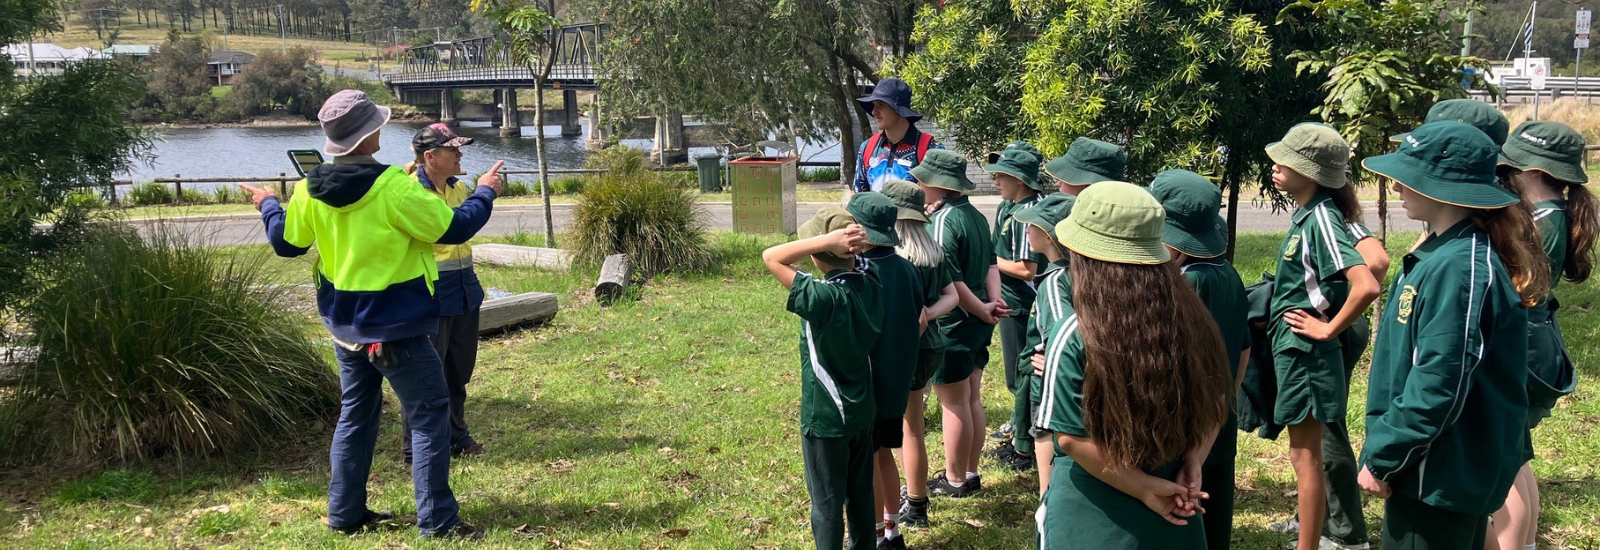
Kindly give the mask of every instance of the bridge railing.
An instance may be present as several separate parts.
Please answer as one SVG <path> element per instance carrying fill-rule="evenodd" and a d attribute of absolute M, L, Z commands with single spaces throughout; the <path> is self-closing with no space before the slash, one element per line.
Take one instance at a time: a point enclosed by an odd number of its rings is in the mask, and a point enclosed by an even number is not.
<path fill-rule="evenodd" d="M 490 36 L 439 43 L 410 49 L 400 72 L 383 77 L 390 84 L 414 84 L 466 82 L 524 81 L 533 79 L 533 70 L 516 62 L 504 42 Z M 599 23 L 566 26 L 551 30 L 547 39 L 554 43 L 554 62 L 549 80 L 593 81 L 599 59 L 599 42 L 608 25 Z"/>

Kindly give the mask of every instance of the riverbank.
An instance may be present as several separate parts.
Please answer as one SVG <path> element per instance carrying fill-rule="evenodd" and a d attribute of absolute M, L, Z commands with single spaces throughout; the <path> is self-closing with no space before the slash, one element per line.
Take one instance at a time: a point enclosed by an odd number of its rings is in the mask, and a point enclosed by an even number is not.
<path fill-rule="evenodd" d="M 161 129 L 184 129 L 188 130 L 207 129 L 270 128 L 288 128 L 317 127 L 320 123 L 316 120 L 294 115 L 274 113 L 270 115 L 255 117 L 246 121 L 219 122 L 179 121 L 167 123 L 147 123 L 142 127 Z M 428 123 L 433 122 L 433 117 L 427 114 L 406 106 L 392 107 L 391 122 Z"/>

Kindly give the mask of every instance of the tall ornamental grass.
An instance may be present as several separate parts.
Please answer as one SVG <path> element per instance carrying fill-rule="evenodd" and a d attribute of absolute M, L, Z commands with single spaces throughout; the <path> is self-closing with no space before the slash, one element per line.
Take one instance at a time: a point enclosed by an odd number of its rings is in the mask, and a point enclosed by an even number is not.
<path fill-rule="evenodd" d="M 570 241 L 576 265 L 597 268 L 608 254 L 627 253 L 636 272 L 644 277 L 667 272 L 701 271 L 713 263 L 706 231 L 699 218 L 695 191 L 673 184 L 657 173 L 644 170 L 641 153 L 618 145 L 590 158 L 591 166 L 608 170 L 584 186 L 574 210 Z"/>

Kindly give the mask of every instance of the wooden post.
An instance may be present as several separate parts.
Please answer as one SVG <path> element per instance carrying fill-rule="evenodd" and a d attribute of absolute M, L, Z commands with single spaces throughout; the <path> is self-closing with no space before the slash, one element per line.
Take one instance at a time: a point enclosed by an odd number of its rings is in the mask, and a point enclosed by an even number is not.
<path fill-rule="evenodd" d="M 599 275 L 594 291 L 595 298 L 603 304 L 609 304 L 624 293 L 628 285 L 631 275 L 631 262 L 626 254 L 614 254 L 606 257 Z"/>
<path fill-rule="evenodd" d="M 176 204 L 180 204 L 183 202 L 182 183 L 181 181 L 174 181 L 175 195 L 173 203 Z"/>
<path fill-rule="evenodd" d="M 108 179 L 106 187 L 108 203 L 113 206 L 117 206 L 118 202 L 115 189 L 116 185 L 116 179 Z"/>
<path fill-rule="evenodd" d="M 287 200 L 286 174 L 280 171 L 278 185 L 278 194 L 283 200 Z"/>

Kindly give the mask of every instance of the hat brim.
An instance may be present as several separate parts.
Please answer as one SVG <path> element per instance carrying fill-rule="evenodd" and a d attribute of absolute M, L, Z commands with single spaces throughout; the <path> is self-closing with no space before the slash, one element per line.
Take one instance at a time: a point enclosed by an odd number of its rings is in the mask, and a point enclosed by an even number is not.
<path fill-rule="evenodd" d="M 975 189 L 975 185 L 962 173 L 959 177 L 937 173 L 925 168 L 926 164 L 919 164 L 908 171 L 920 184 L 936 188 L 944 189 L 961 193 L 966 193 Z"/>
<path fill-rule="evenodd" d="M 1280 141 L 1269 144 L 1265 149 L 1269 157 L 1274 163 L 1288 167 L 1301 174 L 1313 180 L 1321 186 L 1333 189 L 1341 188 L 1349 183 L 1344 170 L 1324 167 L 1317 164 L 1287 145 Z"/>
<path fill-rule="evenodd" d="M 1092 171 L 1068 161 L 1068 162 L 1046 164 L 1044 172 L 1056 180 L 1071 185 L 1084 186 L 1107 181 L 1117 181 L 1118 178 Z"/>
<path fill-rule="evenodd" d="M 890 247 L 897 246 L 900 242 L 897 232 L 892 226 L 884 230 L 876 229 L 862 225 L 867 235 L 867 242 L 874 245 Z"/>
<path fill-rule="evenodd" d="M 929 219 L 922 210 L 910 208 L 902 206 L 897 206 L 897 220 L 912 220 L 924 223 L 930 222 Z"/>
<path fill-rule="evenodd" d="M 1443 203 L 1472 209 L 1495 209 L 1515 204 L 1520 200 L 1516 195 L 1496 184 L 1481 184 L 1450 181 L 1427 174 L 1405 155 L 1397 153 L 1366 158 L 1362 164 L 1368 170 L 1393 180 L 1430 199 Z"/>
<path fill-rule="evenodd" d="M 870 116 L 873 109 L 873 105 L 875 101 L 883 101 L 888 105 L 892 107 L 899 116 L 906 119 L 913 124 L 921 120 L 923 116 L 907 106 L 897 105 L 893 99 L 881 95 L 874 94 L 857 98 L 858 106 Z"/>
<path fill-rule="evenodd" d="M 1098 260 L 1121 264 L 1152 265 L 1164 263 L 1170 260 L 1170 252 L 1161 241 L 1151 240 L 1142 242 L 1110 237 L 1085 228 L 1070 217 L 1058 225 L 1056 233 L 1061 245 L 1081 255 Z"/>
<path fill-rule="evenodd" d="M 1203 258 L 1214 258 L 1227 252 L 1227 236 L 1216 230 L 1217 224 L 1203 231 L 1183 227 L 1176 223 L 1172 217 L 1168 217 L 1165 223 L 1162 241 L 1167 245 L 1190 257 Z M 1217 218 L 1217 223 L 1226 223 Z"/>
<path fill-rule="evenodd" d="M 1523 170 L 1536 170 L 1547 174 L 1554 178 L 1570 184 L 1587 184 L 1588 176 L 1580 165 L 1546 157 L 1516 146 L 1507 146 L 1502 148 L 1500 164 L 1509 166 Z"/>
<path fill-rule="evenodd" d="M 323 152 L 331 156 L 343 156 L 351 153 L 359 144 L 378 131 L 389 121 L 391 114 L 391 109 L 385 106 L 377 105 L 373 115 L 369 118 L 358 132 L 352 135 L 352 138 L 337 141 L 332 139 L 326 139 Z"/>
<path fill-rule="evenodd" d="M 1011 167 L 999 164 L 989 164 L 982 169 L 987 173 L 993 174 L 997 173 L 1009 175 L 1017 179 L 1023 183 L 1028 187 L 1036 191 L 1043 191 L 1042 185 L 1038 180 L 1038 176 L 1026 176 L 1019 171 Z"/>

